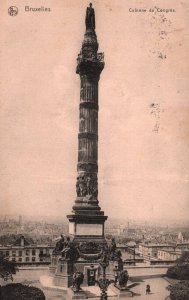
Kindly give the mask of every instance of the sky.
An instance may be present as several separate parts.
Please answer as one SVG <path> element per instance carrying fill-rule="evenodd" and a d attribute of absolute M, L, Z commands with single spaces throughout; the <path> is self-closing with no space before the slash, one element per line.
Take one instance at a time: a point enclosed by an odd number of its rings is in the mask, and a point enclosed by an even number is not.
<path fill-rule="evenodd" d="M 143 0 L 139 1 L 131 0 L 95 0 L 93 4 L 96 16 L 96 31 L 99 43 L 99 51 L 105 53 L 105 65 L 99 84 L 99 199 L 101 207 L 109 217 L 140 219 L 152 221 L 187 220 L 189 216 L 189 106 L 188 96 L 189 92 L 188 60 L 189 46 L 189 4 L 185 1 L 171 0 L 163 1 Z M 0 108 L 0 214 L 63 216 L 70 213 L 76 197 L 75 189 L 77 158 L 77 138 L 79 123 L 79 108 L 80 78 L 75 72 L 77 55 L 80 51 L 85 29 L 84 19 L 88 1 L 80 0 L 34 0 L 26 1 L 14 0 L 14 5 L 18 7 L 18 16 L 11 17 L 7 12 L 13 1 L 3 0 L 0 10 L 1 33 L 0 50 L 1 73 Z M 25 5 L 31 8 L 38 7 L 50 8 L 51 12 L 37 11 L 25 11 Z M 157 8 L 162 9 L 173 9 L 173 12 L 157 12 Z M 145 8 L 147 12 L 132 12 L 136 9 Z"/>

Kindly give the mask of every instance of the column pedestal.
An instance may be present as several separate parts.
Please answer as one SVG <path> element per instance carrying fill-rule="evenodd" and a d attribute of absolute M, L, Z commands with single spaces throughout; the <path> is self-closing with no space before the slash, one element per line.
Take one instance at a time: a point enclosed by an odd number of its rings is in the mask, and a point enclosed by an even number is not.
<path fill-rule="evenodd" d="M 123 298 L 133 297 L 133 292 L 131 291 L 127 288 L 119 288 L 114 285 L 111 285 L 111 289 L 116 293 L 118 298 L 122 298 L 125 299 Z"/>
<path fill-rule="evenodd" d="M 107 217 L 103 215 L 102 211 L 101 214 L 96 215 L 89 212 L 88 215 L 84 214 L 77 214 L 69 215 L 67 216 L 69 220 L 69 233 L 73 238 L 73 242 L 77 244 L 84 242 L 94 242 L 102 244 L 106 243 L 104 235 L 104 223 L 107 218 Z"/>
<path fill-rule="evenodd" d="M 67 288 L 72 286 L 74 269 L 74 266 L 72 261 L 66 261 L 60 258 L 58 261 L 56 271 L 54 277 L 53 282 L 55 286 L 61 286 Z"/>

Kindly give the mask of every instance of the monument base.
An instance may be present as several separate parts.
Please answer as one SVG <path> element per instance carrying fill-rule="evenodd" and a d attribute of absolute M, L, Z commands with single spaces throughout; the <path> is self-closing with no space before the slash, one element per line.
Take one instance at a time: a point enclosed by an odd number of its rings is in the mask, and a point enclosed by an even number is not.
<path fill-rule="evenodd" d="M 50 264 L 49 269 L 50 274 L 55 274 L 56 270 L 56 266 L 53 266 L 51 265 Z"/>
<path fill-rule="evenodd" d="M 119 293 L 117 295 L 118 298 L 122 298 L 133 297 L 133 293 L 132 292 L 128 290 L 129 291 L 122 291 Z"/>
<path fill-rule="evenodd" d="M 57 286 L 61 286 L 67 288 L 71 286 L 72 286 L 72 276 L 68 275 L 65 275 L 55 274 L 53 281 L 54 285 Z"/>
<path fill-rule="evenodd" d="M 51 260 L 51 265 L 49 267 L 50 274 L 54 275 L 56 271 L 58 263 L 58 262 L 61 257 L 60 255 L 54 255 L 53 253 Z"/>
<path fill-rule="evenodd" d="M 130 288 L 121 288 L 115 285 L 111 285 L 112 290 L 116 293 L 118 298 L 122 298 L 133 297 L 133 292 L 128 289 Z"/>
<path fill-rule="evenodd" d="M 56 270 L 53 281 L 53 284 L 56 286 L 61 286 L 67 288 L 71 286 L 72 286 L 73 278 L 74 269 L 73 262 L 69 261 L 66 261 L 62 259 L 59 259 L 58 262 Z"/>
<path fill-rule="evenodd" d="M 102 244 L 102 245 L 106 243 L 104 235 L 104 223 L 108 216 L 104 216 L 104 212 L 95 211 L 94 210 L 92 214 L 90 211 L 80 211 L 75 214 L 69 215 L 67 217 L 69 220 L 69 233 L 72 237 L 73 239 L 72 241 L 76 244 L 80 245 L 78 244 L 85 242 L 94 242 L 98 244 Z"/>
<path fill-rule="evenodd" d="M 88 299 L 87 298 L 87 296 L 86 296 L 84 291 L 82 289 L 77 292 L 73 291 L 70 287 L 70 289 L 68 289 L 67 295 L 67 299 L 72 300 Z"/>

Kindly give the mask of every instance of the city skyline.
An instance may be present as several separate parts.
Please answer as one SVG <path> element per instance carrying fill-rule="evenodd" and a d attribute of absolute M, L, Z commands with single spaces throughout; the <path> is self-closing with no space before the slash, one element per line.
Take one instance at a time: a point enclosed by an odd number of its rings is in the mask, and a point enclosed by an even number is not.
<path fill-rule="evenodd" d="M 119 4 L 112 0 L 104 2 L 92 1 L 97 15 L 96 30 L 101 51 L 105 51 L 105 68 L 101 76 L 100 87 L 99 136 L 99 201 L 102 208 L 109 217 L 144 219 L 148 221 L 188 220 L 189 172 L 188 151 L 189 145 L 188 134 L 188 119 L 189 105 L 186 101 L 187 88 L 187 40 L 180 40 L 189 30 L 181 26 L 189 22 L 184 19 L 187 15 L 182 5 L 176 1 L 168 1 L 170 5 L 176 9 L 176 13 L 163 14 L 159 13 L 153 14 L 147 13 L 139 14 L 130 12 L 129 8 L 139 4 L 135 1 L 119 1 Z M 79 120 L 79 79 L 75 72 L 77 55 L 83 36 L 84 30 L 83 17 L 88 1 L 77 2 L 56 0 L 55 4 L 48 0 L 46 6 L 51 6 L 51 12 L 43 14 L 31 13 L 26 15 L 20 3 L 16 1 L 19 8 L 19 15 L 15 18 L 2 14 L 4 25 L 7 29 L 1 28 L 3 38 L 1 43 L 2 55 L 1 93 L 2 103 L 0 127 L 1 150 L 0 199 L 0 210 L 2 214 L 64 216 L 69 213 L 76 197 L 75 187 L 77 156 L 77 136 Z M 140 6 L 150 8 L 152 1 L 141 1 Z M 37 6 L 37 1 L 33 1 L 31 6 Z M 159 5 L 165 6 L 163 1 L 158 1 Z M 4 2 L 3 8 L 7 9 Z"/>
<path fill-rule="evenodd" d="M 142 226 L 140 225 L 147 227 L 160 227 L 177 228 L 182 227 L 188 229 L 189 223 L 189 221 L 180 219 L 175 221 L 175 219 L 164 220 L 160 219 L 155 220 L 151 219 L 152 220 L 147 220 L 144 218 L 139 219 L 131 218 L 109 217 L 107 221 L 106 222 L 107 226 L 119 226 L 129 227 Z M 19 223 L 19 219 L 21 216 L 23 224 L 24 223 L 30 222 L 33 223 L 37 222 L 53 224 L 64 224 L 68 226 L 68 223 L 66 215 L 62 216 L 57 214 L 56 216 L 42 215 L 22 215 L 14 214 L 10 215 L 4 214 L 0 214 L 0 222 L 9 222 L 9 220 Z"/>

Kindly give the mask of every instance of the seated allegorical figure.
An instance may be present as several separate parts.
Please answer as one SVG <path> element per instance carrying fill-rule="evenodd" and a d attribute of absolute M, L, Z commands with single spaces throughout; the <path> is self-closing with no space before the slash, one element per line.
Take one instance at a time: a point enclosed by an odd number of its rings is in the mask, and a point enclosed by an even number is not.
<path fill-rule="evenodd" d="M 64 260 L 69 260 L 74 261 L 78 259 L 79 255 L 78 251 L 77 250 L 77 249 L 72 242 L 71 242 L 69 237 L 67 237 L 67 242 L 65 242 L 63 250 L 61 252 L 62 258 L 66 259 Z"/>
<path fill-rule="evenodd" d="M 61 234 L 61 239 L 57 242 L 55 247 L 53 251 L 53 254 L 60 254 L 64 247 L 64 242 L 65 244 L 64 240 L 64 236 L 62 235 Z"/>

